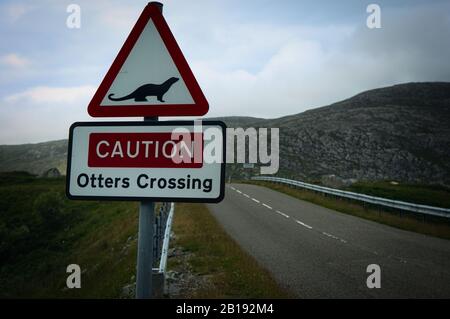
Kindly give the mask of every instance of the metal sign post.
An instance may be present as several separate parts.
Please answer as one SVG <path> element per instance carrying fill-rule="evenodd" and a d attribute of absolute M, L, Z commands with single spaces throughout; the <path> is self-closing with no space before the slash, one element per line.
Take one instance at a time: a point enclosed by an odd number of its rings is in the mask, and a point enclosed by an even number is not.
<path fill-rule="evenodd" d="M 140 201 L 139 218 L 138 249 L 137 258 L 136 294 L 136 299 L 148 299 L 152 297 L 152 279 L 153 257 L 153 235 L 154 209 L 155 205 L 154 202 L 148 201 Z"/>
<path fill-rule="evenodd" d="M 137 265 L 136 288 L 136 299 L 148 299 L 152 298 L 152 283 L 153 261 L 153 231 L 155 203 L 150 201 L 141 201 L 139 209 L 139 219 L 138 242 Z M 158 117 L 144 117 L 144 121 L 158 121 Z M 163 4 L 158 2 L 153 2 L 153 4 L 157 6 L 162 14 Z"/>
<path fill-rule="evenodd" d="M 139 220 L 138 241 L 137 264 L 136 289 L 136 299 L 150 299 L 152 296 L 152 283 L 153 261 L 153 231 L 155 203 L 151 201 L 141 201 L 139 208 Z M 144 117 L 144 121 L 158 121 L 158 117 Z M 162 4 L 160 4 L 160 9 L 162 13 Z"/>

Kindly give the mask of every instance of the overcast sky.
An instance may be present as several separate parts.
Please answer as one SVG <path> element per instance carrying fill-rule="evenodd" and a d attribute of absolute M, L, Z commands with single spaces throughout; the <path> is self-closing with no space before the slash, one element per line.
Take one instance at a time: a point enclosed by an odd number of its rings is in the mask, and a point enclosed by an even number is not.
<path fill-rule="evenodd" d="M 164 15 L 210 104 L 208 117 L 235 115 L 271 118 L 297 113 L 344 99 L 368 89 L 413 81 L 450 81 L 450 1 L 298 1 L 173 0 L 164 2 Z M 87 105 L 115 57 L 147 1 L 126 1 L 0 0 L 0 144 L 14 144 L 67 138 L 69 125 L 75 121 L 94 120 L 87 115 Z M 365 9 L 370 2 L 381 6 L 381 29 L 370 29 L 365 25 L 368 14 Z M 66 28 L 67 7 L 71 2 L 81 6 L 81 29 Z"/>

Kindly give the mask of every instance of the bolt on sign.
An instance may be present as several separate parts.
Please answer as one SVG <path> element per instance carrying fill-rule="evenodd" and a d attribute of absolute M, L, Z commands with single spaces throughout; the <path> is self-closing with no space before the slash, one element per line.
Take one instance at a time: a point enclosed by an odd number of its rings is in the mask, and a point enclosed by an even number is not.
<path fill-rule="evenodd" d="M 165 121 L 163 122 L 84 122 L 74 123 L 71 127 L 69 137 L 67 196 L 72 199 L 140 200 L 220 202 L 224 195 L 225 153 L 224 145 L 225 127 L 221 121 L 204 121 L 199 125 L 192 121 Z"/>

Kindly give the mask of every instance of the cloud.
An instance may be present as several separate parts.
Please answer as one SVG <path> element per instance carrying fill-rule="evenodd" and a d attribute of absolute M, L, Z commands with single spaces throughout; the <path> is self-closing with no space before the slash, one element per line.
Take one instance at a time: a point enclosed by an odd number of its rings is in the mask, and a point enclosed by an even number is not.
<path fill-rule="evenodd" d="M 24 4 L 11 4 L 6 7 L 5 11 L 9 20 L 9 21 L 14 22 L 18 21 L 18 20 L 33 9 L 34 7 L 30 5 Z"/>
<path fill-rule="evenodd" d="M 87 106 L 90 99 L 95 91 L 95 87 L 91 86 L 67 87 L 47 87 L 43 86 L 31 88 L 22 92 L 5 97 L 0 106 L 0 144 L 13 144 L 31 142 L 37 142 L 65 138 L 68 133 L 69 127 L 74 121 L 90 120 L 87 111 Z"/>
<path fill-rule="evenodd" d="M 254 30 L 253 38 L 243 42 L 237 50 L 233 51 L 234 45 L 230 46 L 230 50 L 225 50 L 214 59 L 193 62 L 193 69 L 204 89 L 211 106 L 210 116 L 235 115 L 241 115 L 265 117 L 273 117 L 296 113 L 315 106 L 320 106 L 324 103 L 332 102 L 336 92 L 341 88 L 339 84 L 329 83 L 335 81 L 335 75 L 328 82 L 326 78 L 332 71 L 337 69 L 332 60 L 336 52 L 329 42 L 338 41 L 342 42 L 352 35 L 352 27 L 344 26 L 334 28 L 332 34 L 329 27 L 300 27 L 280 29 L 273 28 L 268 32 L 269 26 L 262 26 Z M 244 67 L 252 64 L 251 57 L 260 56 L 259 63 L 253 62 L 253 68 Z M 240 31 L 236 30 L 236 34 L 230 37 L 234 43 Z M 261 52 L 272 52 L 272 54 L 261 57 Z M 239 65 L 240 58 L 243 65 Z M 242 62 L 248 58 L 249 62 Z M 225 61 L 221 66 L 220 61 Z"/>
<path fill-rule="evenodd" d="M 368 29 L 362 20 L 361 25 L 336 25 L 326 24 L 318 27 L 298 25 L 271 29 L 269 24 L 252 29 L 254 34 L 249 34 L 243 26 L 236 25 L 220 32 L 221 52 L 217 52 L 212 59 L 204 59 L 193 64 L 193 68 L 197 75 L 211 106 L 209 116 L 238 115 L 273 117 L 299 113 L 308 109 L 325 105 L 347 98 L 365 90 L 411 81 L 450 81 L 450 65 L 446 62 L 450 53 L 450 22 L 447 11 L 438 6 L 416 7 L 408 10 L 392 10 L 383 15 L 383 29 Z M 273 52 L 270 56 L 262 57 L 261 52 Z M 248 61 L 255 56 L 255 62 Z"/>
<path fill-rule="evenodd" d="M 7 66 L 12 67 L 19 68 L 23 68 L 30 65 L 31 63 L 28 59 L 21 57 L 18 55 L 14 53 L 10 53 L 2 56 L 0 56 L 0 63 Z"/>
<path fill-rule="evenodd" d="M 51 87 L 42 86 L 29 89 L 23 92 L 7 96 L 4 100 L 11 103 L 16 103 L 20 101 L 39 104 L 48 103 L 68 103 L 73 104 L 85 100 L 89 97 L 92 96 L 96 88 L 92 86 L 86 85 L 87 86 L 71 87 L 67 88 Z"/>

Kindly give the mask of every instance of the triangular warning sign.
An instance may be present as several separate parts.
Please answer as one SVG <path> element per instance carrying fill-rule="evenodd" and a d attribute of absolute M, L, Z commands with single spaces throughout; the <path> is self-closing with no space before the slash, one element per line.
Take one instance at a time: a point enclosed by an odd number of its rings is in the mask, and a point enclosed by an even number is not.
<path fill-rule="evenodd" d="M 94 117 L 161 116 L 198 116 L 206 114 L 208 110 L 208 103 L 179 47 L 158 7 L 153 4 L 148 4 L 143 11 L 113 63 L 88 106 L 88 113 Z"/>

